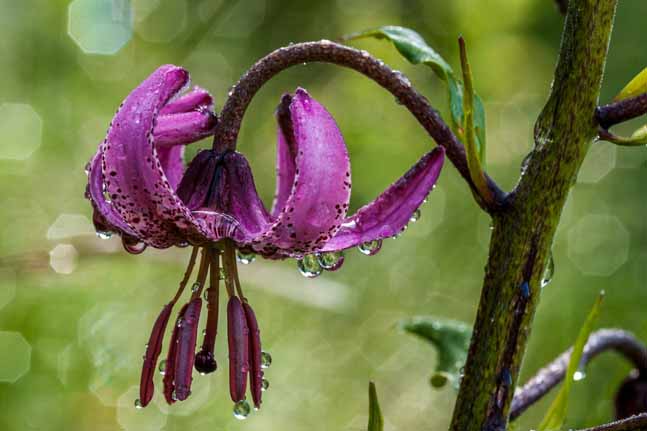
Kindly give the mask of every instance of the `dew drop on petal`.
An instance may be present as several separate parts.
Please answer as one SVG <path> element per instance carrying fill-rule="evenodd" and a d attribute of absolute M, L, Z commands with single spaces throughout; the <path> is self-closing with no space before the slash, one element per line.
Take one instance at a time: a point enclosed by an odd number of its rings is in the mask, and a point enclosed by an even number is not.
<path fill-rule="evenodd" d="M 160 361 L 158 368 L 160 375 L 165 375 L 166 366 L 167 362 L 166 360 L 161 360 L 163 361 Z"/>
<path fill-rule="evenodd" d="M 261 357 L 261 368 L 266 369 L 270 367 L 272 362 L 272 358 L 269 352 L 263 351 L 262 350 Z"/>
<path fill-rule="evenodd" d="M 248 264 L 252 263 L 255 259 L 256 257 L 254 253 L 248 253 L 237 250 L 236 255 L 237 261 L 242 264 Z"/>
<path fill-rule="evenodd" d="M 374 255 L 379 252 L 382 246 L 382 240 L 375 240 L 371 241 L 365 242 L 358 246 L 359 251 L 363 254 L 369 256 Z"/>
<path fill-rule="evenodd" d="M 135 408 L 138 409 L 143 409 L 143 407 L 142 403 L 140 399 L 136 399 L 134 403 Z"/>
<path fill-rule="evenodd" d="M 548 261 L 544 270 L 544 272 L 542 276 L 541 285 L 542 288 L 548 285 L 551 281 L 553 277 L 555 268 L 553 256 L 551 251 L 548 258 Z"/>
<path fill-rule="evenodd" d="M 249 416 L 251 409 L 249 403 L 245 400 L 243 400 L 238 402 L 234 405 L 233 412 L 234 417 L 239 420 L 243 420 L 247 418 Z"/>
<path fill-rule="evenodd" d="M 107 231 L 97 231 L 96 234 L 100 239 L 106 240 L 111 238 L 112 234 L 111 232 Z"/>
<path fill-rule="evenodd" d="M 414 223 L 420 219 L 421 215 L 421 211 L 420 209 L 416 209 L 411 215 L 410 218 L 410 222 Z"/>
<path fill-rule="evenodd" d="M 270 384 L 268 380 L 264 378 L 262 379 L 261 390 L 263 391 L 267 391 L 269 388 Z"/>
<path fill-rule="evenodd" d="M 342 252 L 338 251 L 339 252 L 324 252 L 317 255 L 318 262 L 323 269 L 330 271 L 334 271 L 340 268 L 344 261 L 344 256 Z"/>
<path fill-rule="evenodd" d="M 318 276 L 322 273 L 323 269 L 318 260 L 317 256 L 314 254 L 305 255 L 302 259 L 297 259 L 297 266 L 299 271 L 304 277 L 309 278 L 313 278 Z"/>

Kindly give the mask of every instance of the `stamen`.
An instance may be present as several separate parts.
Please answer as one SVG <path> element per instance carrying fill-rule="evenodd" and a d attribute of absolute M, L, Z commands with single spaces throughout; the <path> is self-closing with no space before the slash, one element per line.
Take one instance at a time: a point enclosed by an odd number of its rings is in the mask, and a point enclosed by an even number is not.
<path fill-rule="evenodd" d="M 247 386 L 247 376 L 249 369 L 249 332 L 245 315 L 241 302 L 238 297 L 232 296 L 229 300 L 227 309 L 228 323 L 228 345 L 229 349 L 230 389 L 230 394 L 232 399 L 235 403 L 244 400 Z"/>
<path fill-rule="evenodd" d="M 154 392 L 154 388 L 153 377 L 157 366 L 157 362 L 160 355 L 166 328 L 174 305 L 186 286 L 194 267 L 198 251 L 198 248 L 194 248 L 191 255 L 188 265 L 183 278 L 180 283 L 178 291 L 172 301 L 165 305 L 155 322 L 146 348 L 140 381 L 140 397 L 139 402 L 142 407 L 147 406 L 152 399 Z"/>
<path fill-rule="evenodd" d="M 208 247 L 202 249 L 200 265 L 196 281 L 194 284 L 194 288 L 192 288 L 192 294 L 191 298 L 192 300 L 200 297 L 205 284 L 206 279 L 211 261 L 211 252 Z"/>
<path fill-rule="evenodd" d="M 237 269 L 236 250 L 235 246 L 231 240 L 225 240 L 224 257 L 225 280 L 230 297 L 231 295 L 232 297 L 234 288 L 241 300 L 245 299 L 240 283 Z"/>
<path fill-rule="evenodd" d="M 217 369 L 217 364 L 214 353 L 217 332 L 219 313 L 219 299 L 220 265 L 220 251 L 215 249 L 211 251 L 210 276 L 210 286 L 205 292 L 205 299 L 207 303 L 208 312 L 205 332 L 201 349 L 196 355 L 195 362 L 195 369 L 202 374 L 207 374 L 213 372 Z"/>
<path fill-rule="evenodd" d="M 250 305 L 244 300 L 243 307 L 249 332 L 248 342 L 249 346 L 250 382 L 251 393 L 255 408 L 260 409 L 263 387 L 262 355 L 260 333 L 256 317 Z"/>

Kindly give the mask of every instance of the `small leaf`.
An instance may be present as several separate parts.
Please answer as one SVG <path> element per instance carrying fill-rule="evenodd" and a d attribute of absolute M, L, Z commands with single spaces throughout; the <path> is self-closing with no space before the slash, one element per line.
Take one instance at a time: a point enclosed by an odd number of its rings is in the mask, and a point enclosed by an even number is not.
<path fill-rule="evenodd" d="M 438 353 L 438 359 L 434 373 L 430 379 L 431 385 L 438 388 L 443 386 L 450 381 L 456 389 L 459 385 L 461 369 L 466 359 L 472 332 L 469 326 L 461 322 L 436 318 L 429 316 L 422 316 L 400 321 L 401 328 L 410 333 L 419 336 L 433 345 Z"/>
<path fill-rule="evenodd" d="M 488 201 L 492 201 L 492 193 L 488 186 L 482 166 L 482 158 L 484 155 L 478 145 L 479 145 L 475 117 L 478 116 L 481 123 L 485 121 L 483 108 L 482 104 L 476 101 L 473 89 L 471 68 L 468 61 L 465 42 L 462 36 L 459 40 L 461 63 L 465 88 L 463 99 L 463 103 L 464 121 L 463 126 L 468 165 L 470 176 L 481 197 Z M 484 126 L 482 123 L 479 127 L 483 130 Z"/>
<path fill-rule="evenodd" d="M 567 369 L 563 385 L 547 412 L 538 428 L 538 431 L 551 431 L 561 429 L 565 419 L 567 411 L 569 397 L 572 385 L 574 374 L 578 371 L 584 348 L 600 311 L 600 307 L 604 296 L 604 290 L 599 295 L 580 330 L 572 350 Z"/>
<path fill-rule="evenodd" d="M 618 101 L 634 97 L 647 92 L 647 68 L 645 68 L 628 83 L 623 89 L 614 99 L 614 101 Z"/>
<path fill-rule="evenodd" d="M 369 382 L 369 412 L 368 431 L 383 431 L 383 419 L 377 395 L 376 387 L 373 382 Z"/>
<path fill-rule="evenodd" d="M 638 146 L 647 145 L 647 125 L 645 125 L 635 131 L 630 137 L 626 137 L 613 134 L 609 131 L 605 131 L 600 135 L 604 140 L 623 146 Z"/>

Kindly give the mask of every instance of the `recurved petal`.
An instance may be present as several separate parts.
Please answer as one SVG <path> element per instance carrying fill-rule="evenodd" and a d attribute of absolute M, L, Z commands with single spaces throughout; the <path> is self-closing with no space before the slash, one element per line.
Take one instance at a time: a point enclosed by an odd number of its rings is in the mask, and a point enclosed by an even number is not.
<path fill-rule="evenodd" d="M 280 130 L 279 135 L 279 172 L 277 205 L 281 205 L 281 210 L 275 209 L 277 218 L 267 232 L 255 239 L 253 248 L 262 253 L 267 253 L 269 249 L 278 248 L 277 254 L 296 256 L 317 250 L 336 233 L 346 214 L 351 190 L 350 165 L 347 149 L 340 131 L 332 117 L 323 106 L 309 96 L 305 90 L 298 89 L 293 97 L 285 96 L 278 113 Z M 289 158 L 294 158 L 293 166 L 294 173 L 291 187 L 286 186 L 291 176 L 292 165 Z M 289 187 L 289 196 L 284 197 Z"/>
<path fill-rule="evenodd" d="M 153 132 L 159 112 L 188 82 L 189 76 L 185 70 L 170 64 L 159 68 L 128 96 L 115 116 L 102 149 L 104 162 L 102 168 L 108 193 L 111 197 L 114 208 L 139 239 L 152 246 L 162 248 L 183 242 L 188 238 L 198 241 L 206 239 L 217 240 L 220 236 L 210 229 L 220 224 L 222 217 L 217 214 L 211 214 L 204 220 L 196 220 L 174 191 L 174 183 L 177 183 L 179 173 L 177 160 L 181 157 L 176 152 L 161 156 L 155 145 Z"/>
<path fill-rule="evenodd" d="M 209 92 L 197 86 L 189 92 L 171 101 L 160 110 L 160 115 L 164 116 L 170 114 L 182 113 L 206 109 L 213 110 L 213 99 Z"/>
<path fill-rule="evenodd" d="M 104 176 L 101 168 L 102 158 L 102 154 L 100 150 L 93 158 L 90 163 L 88 175 L 88 189 L 89 197 L 94 208 L 93 220 L 97 231 L 102 231 L 123 232 L 130 235 L 135 235 L 134 231 L 114 208 L 111 201 L 105 197 L 104 190 Z"/>
<path fill-rule="evenodd" d="M 379 196 L 373 201 L 360 209 L 352 216 L 345 220 L 341 228 L 333 238 L 325 244 L 323 251 L 333 251 L 345 249 L 362 243 L 394 236 L 402 230 L 408 223 L 412 214 L 423 202 L 436 183 L 444 161 L 444 148 L 437 147 L 432 151 L 426 154 L 398 180 L 390 186 Z"/>
<path fill-rule="evenodd" d="M 217 123 L 217 119 L 214 113 L 209 110 L 205 109 L 188 112 L 160 115 L 157 118 L 157 123 L 154 130 L 154 141 L 157 149 L 168 146 L 189 144 L 195 142 L 213 134 L 213 131 Z"/>

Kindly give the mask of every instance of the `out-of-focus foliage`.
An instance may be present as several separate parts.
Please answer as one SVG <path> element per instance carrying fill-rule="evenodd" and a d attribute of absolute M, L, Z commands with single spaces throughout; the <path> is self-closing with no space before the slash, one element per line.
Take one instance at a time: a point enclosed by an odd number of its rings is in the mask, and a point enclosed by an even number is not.
<path fill-rule="evenodd" d="M 576 373 L 580 364 L 584 349 L 600 312 L 600 308 L 604 297 L 604 291 L 599 294 L 595 302 L 582 326 L 576 339 L 570 356 L 564 380 L 560 389 L 539 426 L 539 431 L 556 431 L 562 429 L 564 423 L 566 419 L 568 405 L 571 390 Z"/>
<path fill-rule="evenodd" d="M 487 114 L 488 172 L 508 190 L 515 184 L 523 158 L 532 148 L 532 126 L 548 94 L 563 20 L 547 0 L 512 0 L 432 2 L 420 0 L 374 0 L 314 2 L 287 0 L 100 0 L 90 14 L 69 14 L 71 4 L 84 6 L 89 2 L 0 0 L 0 111 L 12 114 L 0 119 L 0 332 L 0 368 L 5 369 L 0 386 L 0 430 L 34 429 L 79 431 L 150 430 L 355 430 L 366 429 L 366 381 L 373 380 L 379 388 L 386 429 L 447 429 L 456 391 L 431 389 L 427 381 L 434 357 L 427 345 L 396 330 L 399 319 L 428 314 L 472 323 L 478 302 L 490 231 L 488 218 L 479 211 L 462 179 L 448 163 L 419 220 L 397 239 L 385 241 L 381 252 L 372 258 L 348 251 L 343 269 L 311 281 L 298 275 L 294 261 L 266 262 L 261 259 L 240 269 L 243 287 L 257 314 L 265 346 L 274 357 L 262 410 L 241 423 L 232 417 L 228 392 L 224 337 L 219 337 L 215 351 L 222 369 L 207 377 L 196 376 L 190 401 L 168 408 L 157 398 L 145 411 L 134 409 L 142 353 L 156 314 L 174 293 L 188 258 L 189 250 L 147 251 L 138 257 L 123 253 L 117 239 L 99 240 L 92 231 L 90 206 L 83 196 L 86 178 L 83 168 L 102 139 L 116 108 L 129 91 L 161 63 L 179 63 L 191 71 L 194 83 L 212 91 L 220 108 L 232 83 L 259 57 L 280 46 L 303 40 L 331 39 L 360 30 L 390 24 L 413 28 L 452 65 L 459 66 L 456 39 L 461 33 L 470 43 L 470 61 Z M 524 366 L 522 381 L 574 341 L 593 295 L 606 288 L 607 296 L 600 326 L 619 325 L 647 339 L 644 312 L 647 290 L 646 149 L 593 145 L 566 206 L 553 249 L 556 267 L 552 282 L 544 288 Z M 346 139 L 352 159 L 353 209 L 372 199 L 434 145 L 408 112 L 376 84 L 347 69 L 310 63 L 280 74 L 258 93 L 245 118 L 238 146 L 251 161 L 260 193 L 269 205 L 273 194 L 276 123 L 273 114 L 282 93 L 303 86 L 334 114 Z M 601 100 L 608 101 L 645 65 L 644 1 L 620 2 Z M 612 395 L 629 370 L 615 355 L 604 355 L 590 366 L 585 380 L 573 384 L 567 426 L 576 428 L 603 422 L 612 414 Z M 429 78 L 429 69 L 412 67 L 390 44 L 366 39 L 355 43 L 404 73 L 448 119 L 445 84 Z M 520 418 L 519 430 L 535 427 L 551 401 L 550 397 Z M 129 39 L 112 55 L 88 53 L 88 47 L 106 52 L 121 44 L 125 34 Z M 188 157 L 211 142 L 189 146 Z M 616 128 L 628 135 L 641 123 Z M 108 17 L 94 13 L 107 6 L 112 13 Z M 1 340 L 14 340 L 11 350 Z"/>

